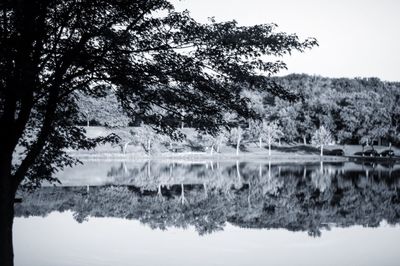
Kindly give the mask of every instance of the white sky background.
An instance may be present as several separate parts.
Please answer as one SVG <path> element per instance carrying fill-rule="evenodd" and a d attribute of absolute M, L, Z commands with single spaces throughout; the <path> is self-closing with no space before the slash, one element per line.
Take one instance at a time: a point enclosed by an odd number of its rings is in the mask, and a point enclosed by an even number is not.
<path fill-rule="evenodd" d="M 250 25 L 268 23 L 272 22 L 278 24 L 277 31 L 281 31 L 298 34 L 300 38 L 313 37 L 317 38 L 320 46 L 307 51 L 302 54 L 298 53 L 282 58 L 288 64 L 288 70 L 280 73 L 282 75 L 292 73 L 303 73 L 319 75 L 330 77 L 377 77 L 383 80 L 392 81 L 400 81 L 400 0 L 247 0 L 172 0 L 177 10 L 189 10 L 192 17 L 201 22 L 206 22 L 208 17 L 215 17 L 216 21 L 236 20 L 241 25 Z"/>

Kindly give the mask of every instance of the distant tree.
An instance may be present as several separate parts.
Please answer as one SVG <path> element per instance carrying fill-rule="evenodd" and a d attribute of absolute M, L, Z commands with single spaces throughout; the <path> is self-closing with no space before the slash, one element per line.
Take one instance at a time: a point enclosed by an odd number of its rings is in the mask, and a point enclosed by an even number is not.
<path fill-rule="evenodd" d="M 243 138 L 243 129 L 239 126 L 235 127 L 237 128 L 232 128 L 229 135 L 229 139 L 235 143 L 236 149 L 236 155 L 239 155 L 241 142 Z"/>
<path fill-rule="evenodd" d="M 392 86 L 393 91 L 397 93 L 391 95 L 390 100 L 388 100 L 389 104 L 386 103 L 385 106 L 388 106 L 390 117 L 390 126 L 389 131 L 388 133 L 391 140 L 395 142 L 400 143 L 400 89 L 396 90 L 396 86 Z M 400 83 L 399 86 L 400 88 Z"/>
<path fill-rule="evenodd" d="M 248 103 L 250 108 L 252 109 L 258 114 L 262 117 L 265 113 L 265 104 L 264 106 L 265 91 L 256 91 L 249 89 L 244 89 L 241 95 L 251 100 Z"/>
<path fill-rule="evenodd" d="M 215 142 L 216 152 L 220 153 L 220 149 L 223 143 L 227 143 L 226 142 L 228 138 L 227 134 L 228 136 L 227 130 L 223 129 L 213 138 L 215 138 Z"/>
<path fill-rule="evenodd" d="M 282 97 L 294 97 L 268 77 L 286 66 L 282 61 L 269 62 L 264 59 L 286 54 L 295 50 L 302 51 L 317 44 L 313 38 L 302 41 L 295 35 L 275 32 L 276 25 L 239 26 L 235 21 L 219 23 L 211 20 L 207 25 L 199 23 L 192 19 L 187 12 L 176 12 L 167 0 L 84 0 L 80 1 L 64 0 L 23 0 L 19 1 L 3 1 L 0 6 L 0 140 L 0 235 L 1 239 L 0 264 L 4 266 L 13 265 L 12 236 L 13 211 L 15 194 L 20 184 L 32 182 L 38 184 L 44 180 L 55 181 L 54 173 L 65 166 L 73 165 L 77 161 L 64 152 L 66 148 L 92 148 L 103 139 L 86 139 L 84 129 L 76 126 L 79 110 L 75 93 L 102 98 L 112 91 L 127 115 L 158 127 L 162 132 L 171 134 L 178 127 L 182 113 L 176 110 L 183 110 L 198 130 L 215 131 L 224 124 L 223 115 L 226 111 L 236 113 L 241 117 L 254 118 L 256 113 L 248 107 L 248 99 L 240 95 L 242 88 L 239 83 L 248 84 L 253 89 L 262 88 Z M 154 113 L 153 107 L 164 109 L 165 113 Z"/>
<path fill-rule="evenodd" d="M 276 118 L 273 120 L 278 122 L 277 123 L 282 129 L 283 137 L 288 143 L 292 143 L 298 139 L 299 135 L 296 120 L 297 113 L 296 109 L 292 106 L 287 104 L 289 102 L 277 101 L 281 103 L 277 107 L 278 111 L 277 109 Z"/>
<path fill-rule="evenodd" d="M 341 129 L 338 132 L 338 140 L 341 141 L 351 140 L 353 139 L 360 143 L 367 144 L 373 144 L 373 142 L 387 135 L 390 127 L 390 115 L 386 107 L 383 103 L 380 95 L 372 91 L 365 90 L 357 93 L 346 93 L 342 95 L 342 98 L 338 104 L 340 108 Z"/>
<path fill-rule="evenodd" d="M 114 129 L 113 131 L 116 136 L 118 136 L 117 144 L 119 145 L 123 154 L 127 154 L 126 153 L 128 146 L 134 142 L 133 132 L 129 129 L 125 128 L 117 128 L 119 129 Z"/>
<path fill-rule="evenodd" d="M 263 134 L 262 136 L 263 127 L 263 123 L 259 121 L 257 121 L 251 120 L 250 122 L 249 120 L 249 125 L 247 129 L 246 128 L 248 138 L 252 141 L 258 142 L 258 145 L 261 150 L 262 146 L 262 142 Z"/>
<path fill-rule="evenodd" d="M 230 144 L 235 146 L 236 148 L 236 155 L 239 155 L 240 150 L 240 146 L 245 134 L 248 132 L 242 129 L 242 127 L 246 124 L 246 120 L 242 118 L 237 116 L 238 115 L 230 112 L 228 112 L 224 114 L 224 119 L 229 126 L 230 126 L 228 132 L 227 130 L 226 137 L 227 139 Z"/>
<path fill-rule="evenodd" d="M 277 124 L 273 122 L 271 123 L 263 122 L 262 125 L 262 130 L 261 134 L 260 143 L 263 138 L 267 141 L 268 147 L 268 153 L 270 157 L 271 155 L 271 144 L 272 144 L 282 136 L 282 132 L 278 125 Z"/>
<path fill-rule="evenodd" d="M 308 144 L 307 143 L 307 139 L 309 139 L 315 129 L 315 125 L 312 120 L 311 116 L 313 113 L 313 111 L 308 109 L 308 105 L 304 103 L 300 103 L 302 104 L 296 104 L 297 115 L 295 120 L 297 131 L 302 140 L 304 145 Z"/>
<path fill-rule="evenodd" d="M 313 144 L 320 147 L 320 155 L 322 158 L 323 154 L 323 149 L 325 145 L 327 145 L 332 144 L 333 140 L 331 133 L 323 126 L 322 126 L 317 130 L 315 131 L 312 137 L 312 144 Z"/>
<path fill-rule="evenodd" d="M 90 121 L 95 118 L 94 117 L 94 116 L 101 105 L 95 98 L 89 97 L 91 98 L 85 97 L 81 97 L 78 101 L 77 105 L 80 111 L 80 120 L 85 120 L 87 128 L 88 127 L 90 126 Z"/>
<path fill-rule="evenodd" d="M 215 150 L 218 154 L 220 152 L 220 148 L 223 142 L 225 142 L 227 139 L 227 134 L 224 130 L 213 136 L 208 134 L 203 136 L 202 138 L 203 140 L 209 148 L 211 156 Z"/>
<path fill-rule="evenodd" d="M 114 94 L 109 94 L 105 97 L 97 98 L 85 95 L 79 94 L 77 96 L 77 104 L 80 114 L 84 117 L 82 117 L 86 122 L 86 126 L 90 126 L 90 121 L 94 120 L 98 122 L 102 125 L 110 127 L 124 127 L 128 126 L 131 119 L 123 112 L 122 108 Z"/>
<path fill-rule="evenodd" d="M 151 126 L 142 124 L 139 128 L 138 126 L 133 132 L 132 130 L 133 137 L 136 141 L 136 142 L 140 144 L 146 152 L 146 153 L 150 154 L 152 150 L 152 147 L 155 141 L 159 139 L 158 135 Z"/>

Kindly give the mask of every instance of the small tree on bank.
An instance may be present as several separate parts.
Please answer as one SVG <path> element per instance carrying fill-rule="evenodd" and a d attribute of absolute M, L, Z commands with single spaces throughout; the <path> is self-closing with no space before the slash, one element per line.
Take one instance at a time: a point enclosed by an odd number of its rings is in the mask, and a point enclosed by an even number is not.
<path fill-rule="evenodd" d="M 210 152 L 211 155 L 213 155 L 214 151 L 218 153 L 220 152 L 220 148 L 223 142 L 225 142 L 227 139 L 226 133 L 225 131 L 221 131 L 216 135 L 215 136 L 207 134 L 203 136 L 204 141 L 207 147 L 208 145 Z"/>
<path fill-rule="evenodd" d="M 236 143 L 236 155 L 239 155 L 240 150 L 240 146 L 243 136 L 243 129 L 239 126 L 236 128 L 231 129 L 229 137 L 230 141 Z"/>
<path fill-rule="evenodd" d="M 262 146 L 262 142 L 263 136 L 262 132 L 263 130 L 262 123 L 258 121 L 251 121 L 249 122 L 249 126 L 247 129 L 247 135 L 250 140 L 256 142 L 258 142 L 258 145 L 261 150 Z"/>
<path fill-rule="evenodd" d="M 129 144 L 130 145 L 134 140 L 132 134 L 133 134 L 129 129 L 123 128 L 117 128 L 119 129 L 114 129 L 113 132 L 118 136 L 118 140 L 117 143 L 120 147 L 122 153 L 125 154 L 126 154 L 126 152 Z"/>
<path fill-rule="evenodd" d="M 137 143 L 141 144 L 146 153 L 149 155 L 151 154 L 152 148 L 155 141 L 159 138 L 158 134 L 154 131 L 155 130 L 148 125 L 146 125 L 142 124 L 141 126 L 137 128 L 133 133 L 132 131 L 134 139 L 138 142 Z"/>
<path fill-rule="evenodd" d="M 332 143 L 333 141 L 333 139 L 331 133 L 323 126 L 322 126 L 317 130 L 315 131 L 312 137 L 312 141 L 311 139 L 312 144 L 320 147 L 320 155 L 322 158 L 323 154 L 323 149 L 325 145 L 328 145 Z"/>
<path fill-rule="evenodd" d="M 281 131 L 279 126 L 274 122 L 270 123 L 263 122 L 262 125 L 262 131 L 260 139 L 260 147 L 261 145 L 262 138 L 266 139 L 268 146 L 268 153 L 270 157 L 271 155 L 271 144 L 275 142 L 277 140 L 282 136 L 282 131 Z"/>

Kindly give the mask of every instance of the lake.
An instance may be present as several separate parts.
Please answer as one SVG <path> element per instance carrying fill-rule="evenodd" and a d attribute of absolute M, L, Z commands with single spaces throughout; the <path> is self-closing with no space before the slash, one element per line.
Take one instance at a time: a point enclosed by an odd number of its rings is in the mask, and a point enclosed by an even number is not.
<path fill-rule="evenodd" d="M 264 161 L 243 162 L 239 161 L 143 161 L 134 162 L 90 162 L 66 170 L 58 175 L 62 184 L 56 187 L 47 185 L 33 192 L 19 191 L 24 202 L 16 204 L 14 230 L 15 265 L 45 266 L 50 265 L 215 265 L 400 265 L 400 255 L 398 248 L 400 241 L 400 165 L 343 162 L 331 163 L 283 163 Z"/>

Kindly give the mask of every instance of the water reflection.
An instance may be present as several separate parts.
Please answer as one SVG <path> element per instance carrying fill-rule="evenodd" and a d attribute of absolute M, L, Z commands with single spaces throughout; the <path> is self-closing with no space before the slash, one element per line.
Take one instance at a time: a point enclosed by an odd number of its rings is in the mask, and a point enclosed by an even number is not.
<path fill-rule="evenodd" d="M 340 227 L 359 225 L 376 228 L 384 219 L 390 224 L 398 224 L 400 216 L 400 165 L 388 165 L 341 163 L 276 164 L 269 162 L 207 162 L 187 163 L 148 161 L 140 163 L 114 163 L 90 164 L 64 172 L 61 178 L 66 187 L 44 187 L 32 193 L 20 192 L 24 202 L 16 206 L 16 216 L 45 216 L 54 211 L 72 211 L 76 221 L 83 222 L 89 217 L 114 217 L 137 220 L 153 228 L 166 229 L 170 227 L 186 228 L 193 225 L 201 235 L 224 229 L 226 223 L 245 228 L 282 228 L 292 231 L 307 231 L 310 236 L 321 236 L 321 229 L 328 229 L 333 225 Z"/>

